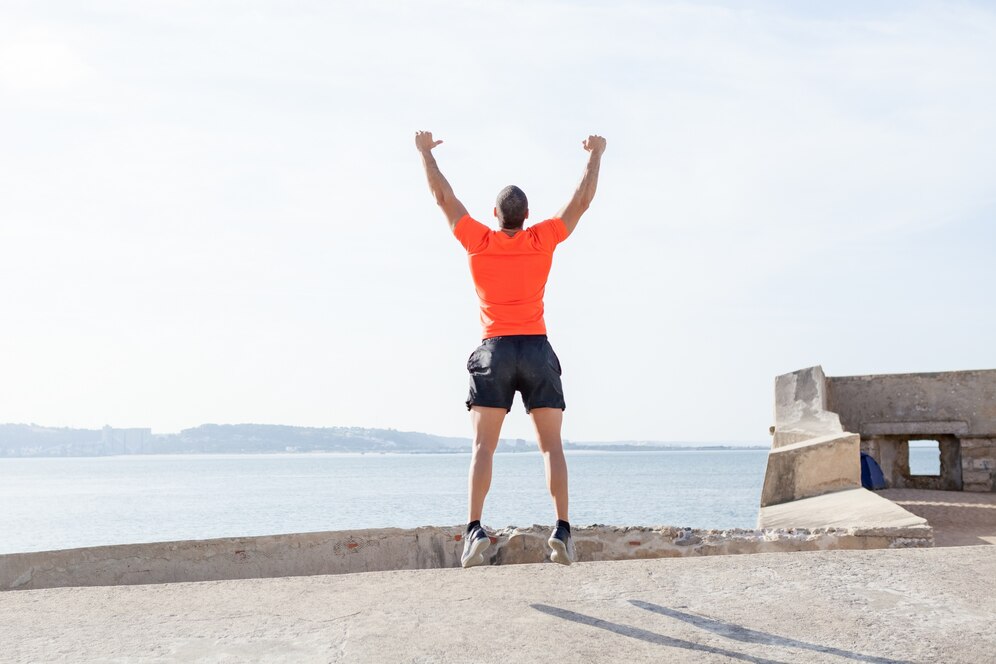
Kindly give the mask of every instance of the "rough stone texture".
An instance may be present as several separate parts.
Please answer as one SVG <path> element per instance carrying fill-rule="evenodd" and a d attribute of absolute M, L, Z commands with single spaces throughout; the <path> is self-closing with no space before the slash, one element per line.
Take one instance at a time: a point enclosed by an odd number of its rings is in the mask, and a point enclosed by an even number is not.
<path fill-rule="evenodd" d="M 926 433 L 915 436 L 874 435 L 862 439 L 862 450 L 874 457 L 879 464 L 890 488 L 912 488 L 916 489 L 961 491 L 964 487 L 964 476 L 962 446 L 961 440 L 954 435 L 930 434 L 930 439 L 938 441 L 939 451 L 940 471 L 938 475 L 913 475 L 910 470 L 909 461 L 909 439 L 914 438 L 922 438 Z"/>
<path fill-rule="evenodd" d="M 816 366 L 775 377 L 775 404 L 772 449 L 769 456 L 761 498 L 761 507 L 779 504 L 841 490 L 860 487 L 860 437 L 843 430 L 836 414 L 826 409 L 827 401 L 826 379 L 821 367 Z"/>
<path fill-rule="evenodd" d="M 961 466 L 963 487 L 964 491 L 983 492 L 996 492 L 996 437 L 989 438 L 981 437 L 962 437 L 960 441 Z"/>
<path fill-rule="evenodd" d="M 427 527 L 414 529 L 377 529 L 109 546 L 0 555 L 0 590 L 20 590 L 66 586 L 120 585 L 345 573 L 387 570 L 459 567 L 462 527 L 439 528 Z M 675 528 L 593 526 L 573 529 L 580 561 L 597 561 L 768 552 L 887 547 L 912 536 L 903 528 L 863 529 L 822 527 L 816 520 L 806 527 L 778 525 L 774 530 L 698 530 Z M 533 526 L 529 528 L 506 528 L 493 533 L 488 563 L 498 565 L 546 562 L 549 527 Z M 929 533 L 919 533 L 916 546 L 930 546 Z"/>
<path fill-rule="evenodd" d="M 879 465 L 887 482 L 891 486 L 895 488 L 897 483 L 905 483 L 905 478 L 911 477 L 909 462 L 909 450 L 908 439 L 899 439 L 876 435 L 861 437 L 861 450 L 873 457 Z"/>
<path fill-rule="evenodd" d="M 555 650 L 568 662 L 784 662 L 814 664 L 850 662 L 975 664 L 992 661 L 996 646 L 996 546 L 943 549 L 843 551 L 584 563 L 567 568 L 555 565 L 526 565 L 155 585 L 37 590 L 3 594 L 0 603 L 1 660 L 17 662 L 226 661 L 391 663 L 545 662 Z"/>
<path fill-rule="evenodd" d="M 828 407 L 839 415 L 842 424 L 847 430 L 873 434 L 927 434 L 931 433 L 996 437 L 996 370 L 978 370 L 931 373 L 887 374 L 828 378 Z"/>
<path fill-rule="evenodd" d="M 991 492 L 996 489 L 996 370 L 979 370 L 913 374 L 894 374 L 827 378 L 827 406 L 839 414 L 842 426 L 861 435 L 863 448 L 879 462 L 890 488 L 940 489 Z M 941 452 L 941 469 L 939 476 L 912 476 L 908 464 L 908 440 L 925 439 L 938 441 Z"/>
<path fill-rule="evenodd" d="M 776 377 L 775 414 L 772 447 L 761 505 L 770 505 L 826 491 L 814 486 L 807 486 L 800 494 L 793 491 L 799 466 L 776 452 L 825 439 L 836 433 L 856 432 L 860 437 L 862 450 L 874 457 L 881 467 L 889 487 L 996 492 L 996 370 L 965 371 L 922 374 L 898 374 L 840 377 L 826 377 L 818 365 Z M 909 466 L 909 441 L 916 439 L 936 440 L 940 451 L 940 471 L 938 475 L 912 475 Z M 828 489 L 834 490 L 832 477 L 843 473 L 843 467 L 835 462 L 826 466 Z M 827 452 L 812 451 L 813 459 Z"/>
<path fill-rule="evenodd" d="M 836 413 L 830 411 L 827 406 L 828 398 L 826 387 L 826 378 L 820 366 L 814 366 L 776 377 L 775 394 L 775 425 L 773 435 L 773 449 L 821 436 L 842 433 L 844 430 Z"/>

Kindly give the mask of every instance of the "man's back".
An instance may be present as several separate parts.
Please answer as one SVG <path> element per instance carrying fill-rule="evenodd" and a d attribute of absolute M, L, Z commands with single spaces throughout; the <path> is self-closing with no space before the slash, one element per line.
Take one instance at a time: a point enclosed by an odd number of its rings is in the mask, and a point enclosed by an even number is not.
<path fill-rule="evenodd" d="M 569 235 L 563 221 L 558 218 L 550 219 L 510 235 L 502 231 L 495 231 L 465 215 L 455 225 L 454 234 L 468 252 L 471 273 L 480 302 L 480 316 L 484 339 L 498 336 L 546 334 L 543 297 L 555 247 Z"/>

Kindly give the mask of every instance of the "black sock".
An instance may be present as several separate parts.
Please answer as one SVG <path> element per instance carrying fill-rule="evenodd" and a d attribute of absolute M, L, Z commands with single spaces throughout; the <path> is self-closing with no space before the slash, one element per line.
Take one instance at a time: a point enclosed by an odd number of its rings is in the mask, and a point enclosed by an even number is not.
<path fill-rule="evenodd" d="M 566 529 L 569 534 L 571 531 L 571 527 L 569 522 L 567 521 L 558 519 L 556 523 L 557 528 L 558 527 L 562 527 Z"/>
<path fill-rule="evenodd" d="M 469 533 L 476 527 L 480 527 L 480 522 L 479 520 L 475 520 L 468 523 L 466 528 L 466 532 Z"/>

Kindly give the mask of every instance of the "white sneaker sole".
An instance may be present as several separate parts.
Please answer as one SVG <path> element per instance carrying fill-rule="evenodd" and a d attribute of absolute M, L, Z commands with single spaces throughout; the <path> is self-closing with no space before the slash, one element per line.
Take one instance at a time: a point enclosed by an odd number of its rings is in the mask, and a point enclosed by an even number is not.
<path fill-rule="evenodd" d="M 552 550 L 551 561 L 563 565 L 569 565 L 573 562 L 568 555 L 566 545 L 559 539 L 552 537 L 548 540 L 548 544 Z"/>
<path fill-rule="evenodd" d="M 468 556 L 461 561 L 462 567 L 467 568 L 483 564 L 484 560 L 484 553 L 490 544 L 490 538 L 482 538 L 475 541 L 472 545 Z"/>

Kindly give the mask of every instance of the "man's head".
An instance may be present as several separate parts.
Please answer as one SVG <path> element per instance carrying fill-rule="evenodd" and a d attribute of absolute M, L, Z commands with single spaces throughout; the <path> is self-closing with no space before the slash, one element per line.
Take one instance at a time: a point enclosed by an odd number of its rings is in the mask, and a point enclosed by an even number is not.
<path fill-rule="evenodd" d="M 518 186 L 510 185 L 501 190 L 497 197 L 494 213 L 499 220 L 500 226 L 503 230 L 514 230 L 521 229 L 525 220 L 528 216 L 528 202 L 525 194 Z"/>

